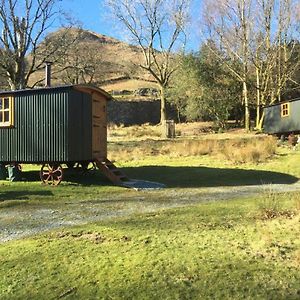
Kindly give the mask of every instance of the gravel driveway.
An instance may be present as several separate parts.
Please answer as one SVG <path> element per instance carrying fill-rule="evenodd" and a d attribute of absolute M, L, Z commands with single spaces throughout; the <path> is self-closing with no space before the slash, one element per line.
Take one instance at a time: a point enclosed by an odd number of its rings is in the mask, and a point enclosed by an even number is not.
<path fill-rule="evenodd" d="M 0 208 L 0 242 L 5 242 L 16 239 L 37 234 L 46 231 L 57 228 L 88 223 L 123 216 L 128 216 L 137 213 L 141 213 L 154 212 L 163 209 L 186 206 L 202 202 L 248 197 L 270 190 L 274 192 L 283 192 L 300 191 L 300 181 L 292 184 L 255 185 L 251 186 L 201 188 L 193 189 L 181 189 L 147 190 L 131 193 L 127 197 L 123 194 L 119 198 L 115 195 L 110 198 L 108 197 L 97 200 L 77 202 L 67 202 L 59 206 L 47 206 L 47 208 L 33 207 L 29 206 L 25 209 L 17 206 Z"/>

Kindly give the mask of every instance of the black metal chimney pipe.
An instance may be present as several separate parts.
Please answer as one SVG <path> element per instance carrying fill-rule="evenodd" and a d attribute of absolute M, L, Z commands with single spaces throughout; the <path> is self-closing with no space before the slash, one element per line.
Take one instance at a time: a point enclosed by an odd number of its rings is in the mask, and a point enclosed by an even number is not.
<path fill-rule="evenodd" d="M 51 85 L 51 68 L 52 62 L 45 62 L 46 66 L 45 67 L 45 87 L 50 87 Z"/>

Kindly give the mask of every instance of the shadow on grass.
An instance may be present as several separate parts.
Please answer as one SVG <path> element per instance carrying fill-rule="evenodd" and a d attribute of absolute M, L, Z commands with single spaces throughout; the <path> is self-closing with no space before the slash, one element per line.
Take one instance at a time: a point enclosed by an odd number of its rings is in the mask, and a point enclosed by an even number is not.
<path fill-rule="evenodd" d="M 131 178 L 159 182 L 167 185 L 167 187 L 189 188 L 206 187 L 231 186 L 259 185 L 264 184 L 291 184 L 297 182 L 299 179 L 291 175 L 277 172 L 256 170 L 234 169 L 199 167 L 191 167 L 185 166 L 181 167 L 159 166 L 141 166 L 143 167 L 123 168 L 124 172 Z"/>
<path fill-rule="evenodd" d="M 48 191 L 31 191 L 25 190 L 27 191 L 10 191 L 0 192 L 0 203 L 1 201 L 14 200 L 27 200 L 31 198 L 31 196 L 52 196 L 52 192 Z"/>
<path fill-rule="evenodd" d="M 71 171 L 65 168 L 63 178 L 63 183 L 68 183 L 68 185 L 80 185 L 84 186 L 105 185 L 112 185 L 112 183 L 99 171 L 92 171 L 84 173 L 79 171 Z M 42 183 L 40 179 L 39 172 L 40 171 L 23 171 L 21 177 L 23 182 L 40 182 L 42 186 Z"/>
<path fill-rule="evenodd" d="M 191 188 L 229 186 L 244 186 L 251 185 L 274 184 L 291 184 L 297 182 L 298 178 L 288 174 L 278 172 L 255 170 L 216 168 L 202 167 L 192 167 L 184 166 L 180 167 L 160 166 L 144 166 L 140 167 L 135 167 L 121 168 L 129 178 L 157 182 L 165 184 L 167 187 L 180 188 Z M 75 172 L 66 171 L 64 175 L 63 181 L 68 183 L 68 185 L 94 186 L 101 185 L 107 186 L 112 184 L 100 171 L 96 171 L 84 174 Z M 22 181 L 31 182 L 39 182 L 39 171 L 26 171 L 22 173 Z M 0 201 L 2 197 L 0 191 Z M 22 197 L 21 193 L 18 197 Z"/>

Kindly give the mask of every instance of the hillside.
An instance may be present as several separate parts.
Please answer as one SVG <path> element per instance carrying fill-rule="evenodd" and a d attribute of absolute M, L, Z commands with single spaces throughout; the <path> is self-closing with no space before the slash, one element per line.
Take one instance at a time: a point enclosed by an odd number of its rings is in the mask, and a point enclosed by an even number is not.
<path fill-rule="evenodd" d="M 73 83 L 78 79 L 74 80 L 74 74 L 78 71 L 72 68 L 77 65 L 81 68 L 87 70 L 91 70 L 92 75 L 79 79 L 81 84 L 83 80 L 89 83 L 90 79 L 93 78 L 93 83 L 109 91 L 129 91 L 133 92 L 140 88 L 155 88 L 156 86 L 151 77 L 137 66 L 142 58 L 142 54 L 139 48 L 108 36 L 85 30 L 73 29 L 68 34 L 68 36 L 76 36 L 76 41 L 68 53 L 59 64 L 53 66 L 53 84 L 69 83 Z M 55 39 L 60 35 L 65 34 L 64 30 L 60 30 L 46 37 L 48 42 Z M 38 72 L 32 79 L 33 82 L 43 77 L 43 72 Z M 70 65 L 69 72 L 65 71 L 62 73 L 57 71 Z"/>

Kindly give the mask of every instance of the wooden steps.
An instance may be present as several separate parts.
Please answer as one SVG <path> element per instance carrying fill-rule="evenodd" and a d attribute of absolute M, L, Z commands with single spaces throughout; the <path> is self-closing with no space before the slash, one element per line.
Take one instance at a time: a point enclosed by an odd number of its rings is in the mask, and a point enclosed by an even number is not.
<path fill-rule="evenodd" d="M 97 166 L 109 180 L 113 183 L 117 185 L 122 185 L 123 183 L 124 182 L 129 181 L 129 178 L 119 169 L 110 161 L 106 158 L 104 159 L 96 159 L 95 162 Z"/>

